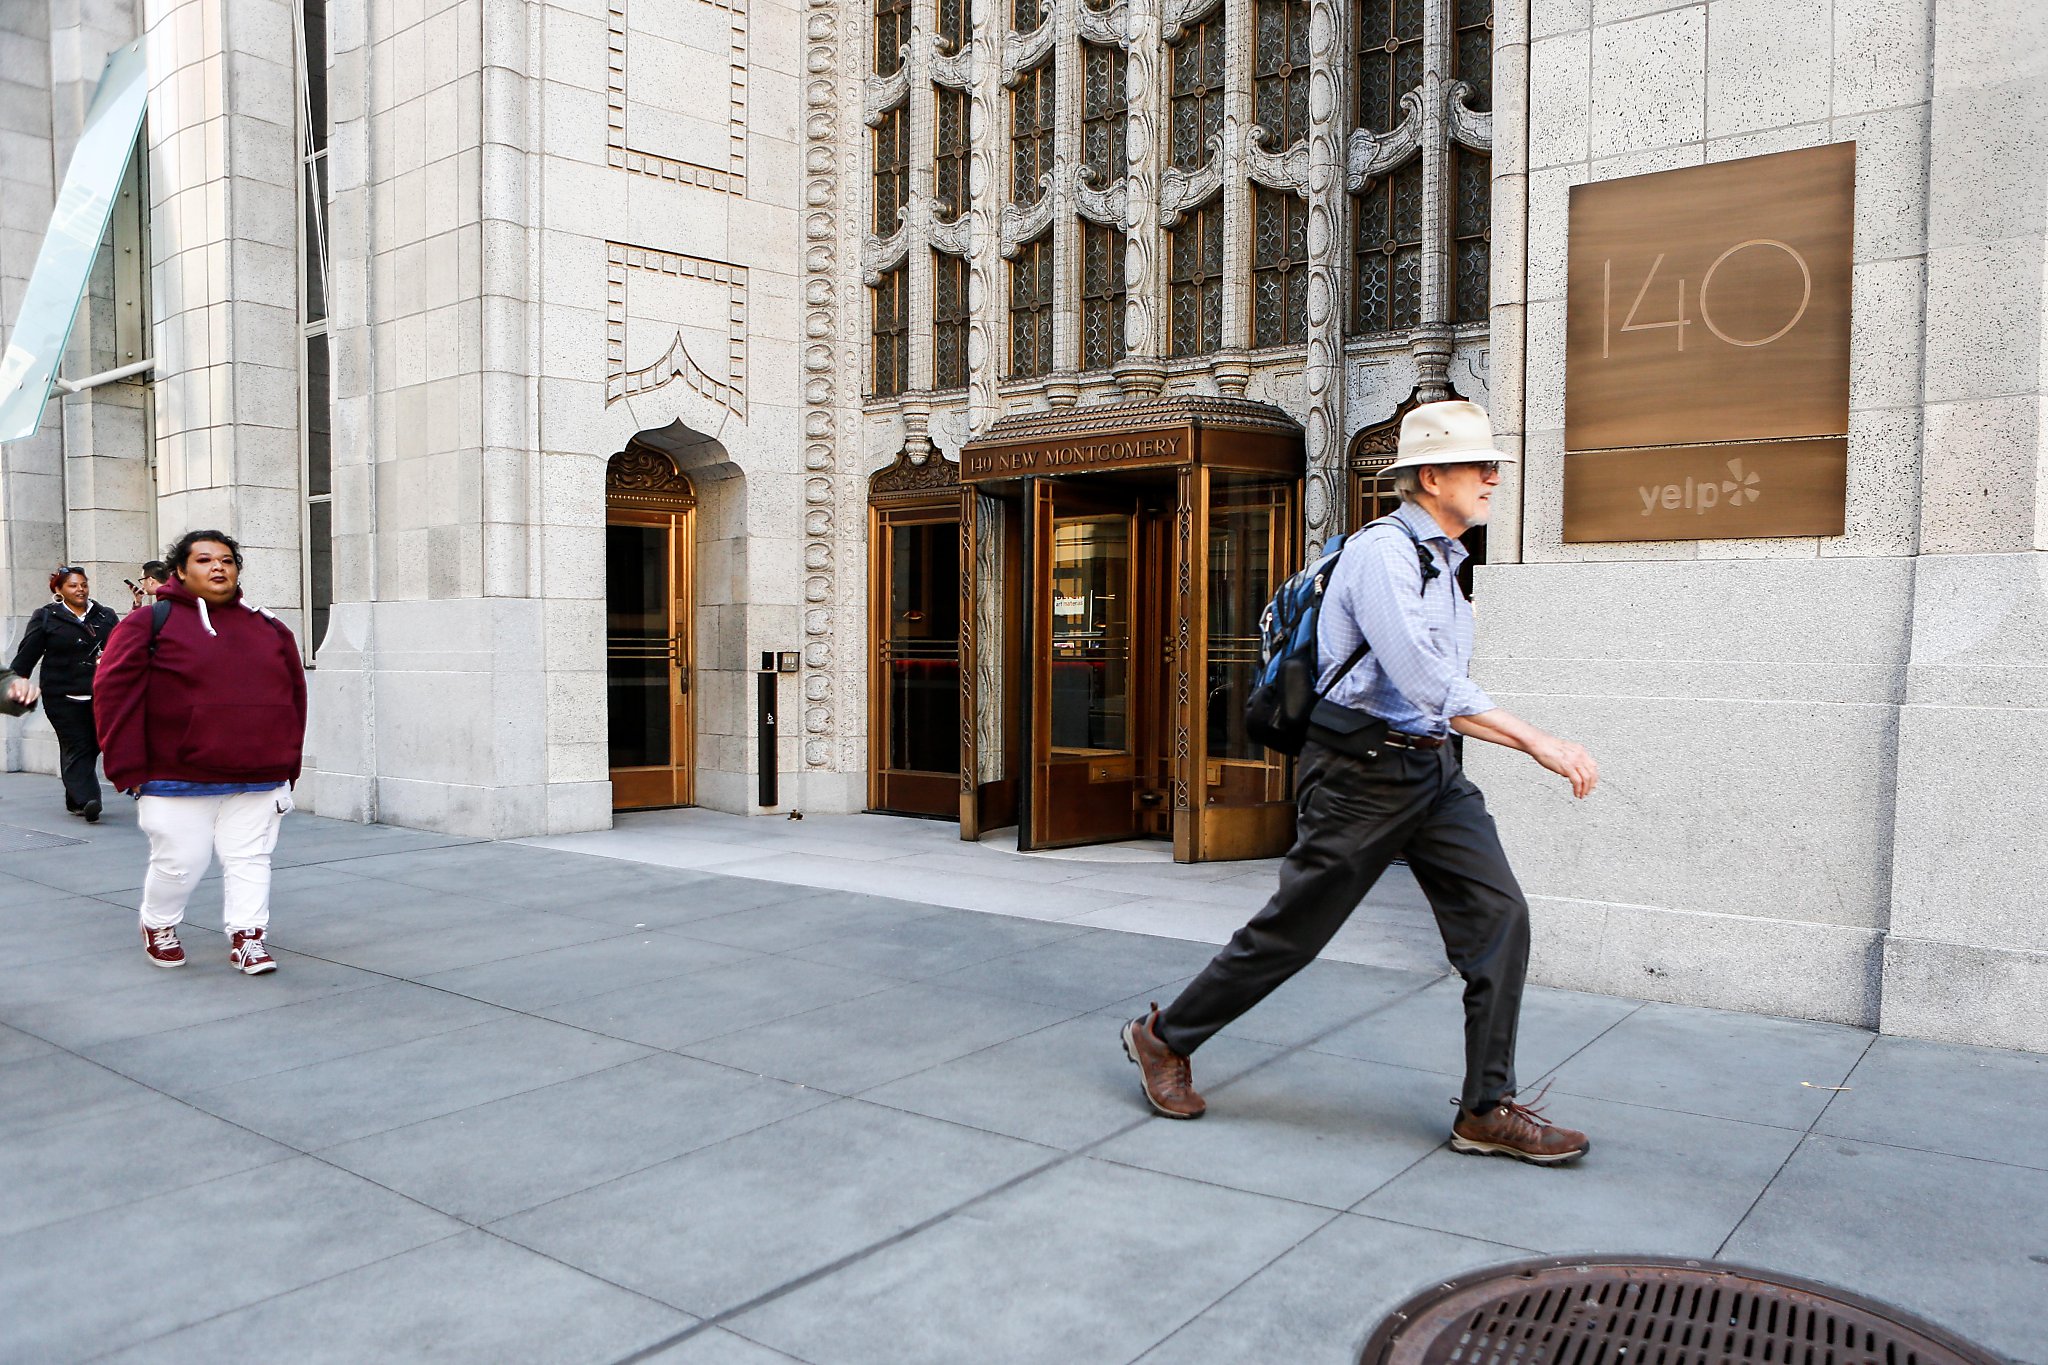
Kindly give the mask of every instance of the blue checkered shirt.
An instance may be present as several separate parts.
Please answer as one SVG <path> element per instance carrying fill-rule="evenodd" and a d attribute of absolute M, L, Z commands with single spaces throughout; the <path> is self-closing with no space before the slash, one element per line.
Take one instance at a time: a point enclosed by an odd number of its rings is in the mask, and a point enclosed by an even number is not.
<path fill-rule="evenodd" d="M 1430 514 L 1411 502 L 1394 512 L 1431 551 L 1442 572 L 1424 588 L 1414 542 L 1396 526 L 1374 525 L 1354 535 L 1338 558 L 1319 618 L 1318 653 L 1322 684 L 1327 686 L 1362 638 L 1372 641 L 1372 650 L 1327 692 L 1330 701 L 1383 718 L 1395 732 L 1438 736 L 1448 731 L 1450 718 L 1493 710 L 1495 702 L 1467 676 L 1475 638 L 1472 611 L 1456 584 L 1456 570 L 1470 554 L 1459 541 L 1446 535 Z"/>

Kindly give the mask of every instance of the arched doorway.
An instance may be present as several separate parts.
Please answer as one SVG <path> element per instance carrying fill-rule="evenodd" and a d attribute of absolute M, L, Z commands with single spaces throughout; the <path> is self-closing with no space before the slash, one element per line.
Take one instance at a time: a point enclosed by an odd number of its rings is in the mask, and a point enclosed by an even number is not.
<path fill-rule="evenodd" d="M 636 441 L 608 462 L 606 482 L 606 648 L 609 762 L 614 809 L 643 809 L 694 804 L 694 620 L 697 498 L 693 487 L 670 456 Z"/>

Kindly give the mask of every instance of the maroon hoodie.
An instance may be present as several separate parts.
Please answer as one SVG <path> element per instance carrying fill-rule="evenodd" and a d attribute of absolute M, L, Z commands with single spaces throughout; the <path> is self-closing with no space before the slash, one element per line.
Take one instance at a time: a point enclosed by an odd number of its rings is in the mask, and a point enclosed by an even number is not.
<path fill-rule="evenodd" d="M 94 681 L 94 714 L 107 777 L 121 791 L 155 780 L 222 783 L 295 781 L 300 772 L 307 708 L 305 679 L 296 643 L 289 629 L 272 616 L 244 603 L 239 591 L 229 604 L 211 607 L 175 580 L 157 589 L 157 599 L 173 603 L 151 656 L 152 609 L 127 614 L 108 638 Z"/>

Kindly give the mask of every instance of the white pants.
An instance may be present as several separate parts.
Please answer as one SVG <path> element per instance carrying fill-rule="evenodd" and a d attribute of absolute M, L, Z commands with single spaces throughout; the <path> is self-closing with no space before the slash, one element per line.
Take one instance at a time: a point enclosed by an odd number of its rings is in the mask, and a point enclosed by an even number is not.
<path fill-rule="evenodd" d="M 150 858 L 139 911 L 145 927 L 160 928 L 181 923 L 189 897 L 207 871 L 216 848 L 223 868 L 224 926 L 230 932 L 268 926 L 271 859 L 284 813 L 293 807 L 288 787 L 272 791 L 210 796 L 142 796 L 138 803 L 138 823 L 150 839 Z"/>

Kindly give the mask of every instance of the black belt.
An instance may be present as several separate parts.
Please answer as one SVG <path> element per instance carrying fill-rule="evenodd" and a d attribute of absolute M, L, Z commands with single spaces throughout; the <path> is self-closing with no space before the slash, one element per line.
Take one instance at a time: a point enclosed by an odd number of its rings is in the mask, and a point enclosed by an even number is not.
<path fill-rule="evenodd" d="M 1443 747 L 1449 740 L 1444 736 L 1418 736 L 1389 730 L 1386 734 L 1383 742 L 1393 747 L 1420 750 L 1435 750 Z"/>

